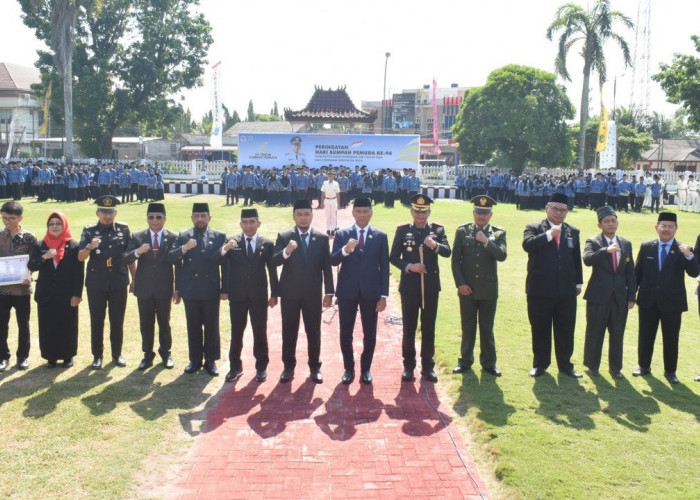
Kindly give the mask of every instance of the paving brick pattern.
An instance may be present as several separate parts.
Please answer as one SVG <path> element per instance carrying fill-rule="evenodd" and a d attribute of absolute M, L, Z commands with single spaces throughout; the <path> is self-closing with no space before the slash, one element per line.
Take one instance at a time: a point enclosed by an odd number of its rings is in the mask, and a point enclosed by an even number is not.
<path fill-rule="evenodd" d="M 267 382 L 256 383 L 252 348 L 252 334 L 246 330 L 243 354 L 244 376 L 234 383 L 226 385 L 217 404 L 207 412 L 205 432 L 199 435 L 187 456 L 176 481 L 176 496 L 185 499 L 239 498 L 243 499 L 436 498 L 445 499 L 488 498 L 488 494 L 476 471 L 473 461 L 453 425 L 451 408 L 442 403 L 440 387 L 427 382 L 401 382 L 401 327 L 384 321 L 391 316 L 400 316 L 398 297 L 389 297 L 387 311 L 380 313 L 377 344 L 372 369 L 374 384 L 362 385 L 357 377 L 349 387 L 340 383 L 343 367 L 338 338 L 338 315 L 333 308 L 323 313 L 322 352 L 324 383 L 317 385 L 308 379 L 305 334 L 300 331 L 295 376 L 291 383 L 278 384 L 281 368 L 281 322 L 279 306 L 270 312 L 268 327 L 270 358 Z M 358 376 L 362 339 L 360 320 L 358 312 L 354 342 Z M 337 214 L 342 227 L 353 223 L 348 208 Z M 315 210 L 314 227 L 324 230 L 323 210 Z M 228 366 L 221 362 L 222 382 Z M 223 362 L 229 346 L 222 346 Z"/>

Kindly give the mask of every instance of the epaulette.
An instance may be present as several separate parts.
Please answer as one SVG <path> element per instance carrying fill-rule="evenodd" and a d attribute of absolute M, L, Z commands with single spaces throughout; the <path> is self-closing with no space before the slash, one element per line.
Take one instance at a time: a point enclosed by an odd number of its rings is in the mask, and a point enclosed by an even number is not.
<path fill-rule="evenodd" d="M 85 226 L 84 226 L 83 230 L 86 230 L 91 229 L 99 225 L 97 224 L 99 223 L 95 223 L 93 224 L 89 224 Z"/>
<path fill-rule="evenodd" d="M 396 227 L 398 228 L 408 227 L 412 224 L 410 223 L 404 223 L 406 224 L 401 224 Z"/>
<path fill-rule="evenodd" d="M 506 230 L 502 228 L 494 225 L 491 225 L 491 228 L 494 230 L 504 231 Z"/>
<path fill-rule="evenodd" d="M 444 228 L 445 227 L 441 224 L 434 222 L 433 222 L 430 224 L 436 227 Z"/>

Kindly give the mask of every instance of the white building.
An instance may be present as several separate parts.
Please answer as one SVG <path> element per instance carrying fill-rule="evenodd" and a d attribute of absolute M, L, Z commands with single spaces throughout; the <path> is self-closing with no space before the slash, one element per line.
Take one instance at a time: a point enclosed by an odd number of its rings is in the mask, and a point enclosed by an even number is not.
<path fill-rule="evenodd" d="M 0 155 L 5 158 L 8 147 L 12 142 L 12 149 L 10 156 L 31 155 L 31 140 L 39 138 L 39 126 L 43 119 L 42 103 L 37 100 L 31 85 L 40 83 L 39 69 L 6 63 L 0 63 Z M 12 123 L 14 115 L 14 128 Z"/>

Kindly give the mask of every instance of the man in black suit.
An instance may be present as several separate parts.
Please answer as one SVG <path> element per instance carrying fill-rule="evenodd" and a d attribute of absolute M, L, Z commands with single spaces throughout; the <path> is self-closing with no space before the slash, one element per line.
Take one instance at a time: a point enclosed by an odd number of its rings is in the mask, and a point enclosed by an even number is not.
<path fill-rule="evenodd" d="M 229 352 L 230 369 L 225 379 L 230 382 L 237 380 L 243 373 L 242 368 L 241 353 L 243 345 L 243 336 L 249 313 L 253 336 L 253 351 L 256 362 L 256 380 L 261 383 L 267 379 L 266 369 L 269 362 L 267 334 L 267 308 L 277 305 L 279 290 L 279 285 L 276 267 L 272 262 L 274 246 L 272 241 L 257 233 L 261 223 L 257 209 L 242 209 L 241 214 L 240 225 L 243 232 L 229 239 L 220 252 L 224 262 L 222 271 L 223 277 L 222 293 L 229 301 L 231 325 L 231 342 Z M 271 293 L 268 299 L 268 275 Z"/>
<path fill-rule="evenodd" d="M 208 227 L 211 218 L 208 203 L 194 203 L 191 217 L 194 227 L 180 233 L 168 255 L 168 260 L 174 264 L 181 261 L 182 266 L 176 280 L 175 288 L 180 297 L 184 300 L 187 326 L 189 357 L 189 362 L 184 373 L 191 374 L 200 370 L 204 357 L 204 369 L 212 376 L 218 376 L 218 370 L 215 363 L 220 357 L 219 309 L 220 291 L 220 272 L 219 268 L 220 252 L 226 240 L 225 234 Z"/>
<path fill-rule="evenodd" d="M 280 279 L 280 288 L 283 344 L 282 349 L 282 358 L 284 369 L 280 377 L 280 383 L 289 382 L 293 377 L 296 361 L 295 353 L 299 327 L 299 314 L 303 316 L 308 346 L 308 361 L 312 380 L 317 383 L 323 383 L 323 378 L 320 369 L 321 319 L 322 307 L 331 307 L 334 290 L 330 259 L 329 239 L 327 235 L 310 227 L 313 217 L 310 201 L 304 197 L 294 202 L 293 215 L 296 227 L 277 234 L 273 264 L 282 267 Z M 322 284 L 325 289 L 325 294 L 322 298 Z"/>
<path fill-rule="evenodd" d="M 700 233 L 696 240 L 694 248 L 694 253 L 696 260 L 700 263 Z M 700 275 L 697 279 L 698 283 L 698 286 L 695 293 L 698 298 L 698 311 L 700 314 Z M 693 379 L 697 382 L 700 382 L 700 374 Z"/>
<path fill-rule="evenodd" d="M 139 371 L 152 367 L 155 356 L 154 347 L 155 323 L 157 318 L 159 330 L 159 352 L 164 367 L 170 369 L 175 365 L 171 353 L 172 339 L 170 321 L 171 303 L 179 304 L 180 299 L 174 288 L 174 277 L 178 272 L 181 265 L 180 261 L 172 262 L 168 261 L 168 255 L 176 240 L 177 234 L 164 228 L 167 219 L 165 206 L 161 203 L 149 203 L 147 210 L 147 220 L 148 228 L 132 234 L 125 258 L 125 263 L 138 262 L 130 290 L 137 298 L 140 322 L 140 329 L 144 356 L 138 367 Z"/>
<path fill-rule="evenodd" d="M 352 213 L 355 220 L 355 225 L 336 232 L 331 257 L 331 265 L 339 265 L 336 294 L 339 313 L 340 333 L 340 344 L 344 362 L 345 372 L 341 380 L 343 384 L 350 384 L 354 378 L 353 333 L 358 307 L 360 311 L 363 330 L 363 351 L 361 357 L 361 381 L 366 384 L 372 384 L 372 376 L 370 370 L 375 347 L 378 312 L 385 310 L 389 289 L 389 254 L 387 234 L 369 225 L 372 215 L 371 200 L 367 198 L 359 198 L 354 201 Z"/>
<path fill-rule="evenodd" d="M 655 227 L 659 238 L 642 243 L 637 259 L 635 270 L 638 290 L 637 301 L 639 312 L 639 328 L 638 351 L 639 368 L 632 375 L 643 376 L 651 373 L 651 363 L 656 335 L 660 320 L 662 329 L 665 377 L 672 384 L 679 384 L 676 372 L 678 353 L 678 343 L 682 312 L 688 309 L 684 273 L 694 278 L 699 275 L 698 261 L 689 246 L 678 242 L 674 237 L 678 228 L 676 214 L 671 212 L 660 212 Z"/>
<path fill-rule="evenodd" d="M 617 235 L 618 221 L 615 211 L 610 206 L 604 206 L 597 209 L 598 225 L 602 233 L 586 241 L 583 258 L 584 265 L 592 267 L 592 273 L 584 295 L 586 302 L 586 332 L 584 350 L 584 365 L 588 368 L 587 373 L 591 376 L 598 376 L 606 327 L 609 332 L 609 372 L 615 379 L 622 379 L 623 341 L 628 312 L 635 305 L 636 282 L 631 242 Z"/>
<path fill-rule="evenodd" d="M 553 333 L 556 360 L 559 371 L 573 378 L 582 377 L 574 368 L 570 360 L 573 351 L 577 304 L 576 297 L 580 294 L 583 281 L 579 236 L 579 230 L 563 222 L 568 212 L 568 197 L 560 193 L 554 193 L 545 207 L 547 218 L 541 221 L 527 225 L 524 231 L 523 248 L 528 254 L 528 260 L 526 284 L 528 315 L 531 327 L 533 354 L 533 368 L 529 373 L 533 378 L 544 374 L 551 362 L 552 329 Z"/>
<path fill-rule="evenodd" d="M 440 285 L 438 257 L 450 257 L 451 249 L 442 225 L 428 222 L 433 200 L 426 195 L 416 194 L 410 197 L 412 222 L 398 226 L 395 234 L 390 253 L 390 263 L 401 270 L 399 292 L 401 296 L 403 324 L 402 353 L 404 369 L 402 373 L 402 381 L 413 381 L 416 362 L 415 336 L 418 323 L 419 310 L 421 315 L 421 364 L 423 377 L 428 381 L 437 382 L 437 376 L 434 370 L 435 331 Z"/>

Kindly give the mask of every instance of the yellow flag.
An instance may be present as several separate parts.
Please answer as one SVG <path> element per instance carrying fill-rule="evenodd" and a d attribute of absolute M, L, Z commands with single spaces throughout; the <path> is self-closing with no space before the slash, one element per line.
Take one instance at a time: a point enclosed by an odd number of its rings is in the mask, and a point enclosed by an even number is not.
<path fill-rule="evenodd" d="M 606 150 L 608 143 L 608 118 L 607 111 L 605 107 L 602 102 L 602 96 L 601 98 L 601 114 L 599 126 L 597 142 L 596 147 L 596 152 L 601 152 Z"/>
<path fill-rule="evenodd" d="M 45 96 L 43 112 L 43 118 L 44 120 L 42 124 L 39 129 L 39 134 L 47 136 L 48 135 L 49 113 L 49 107 L 51 99 L 52 89 L 52 82 L 50 82 L 48 90 Z"/>

